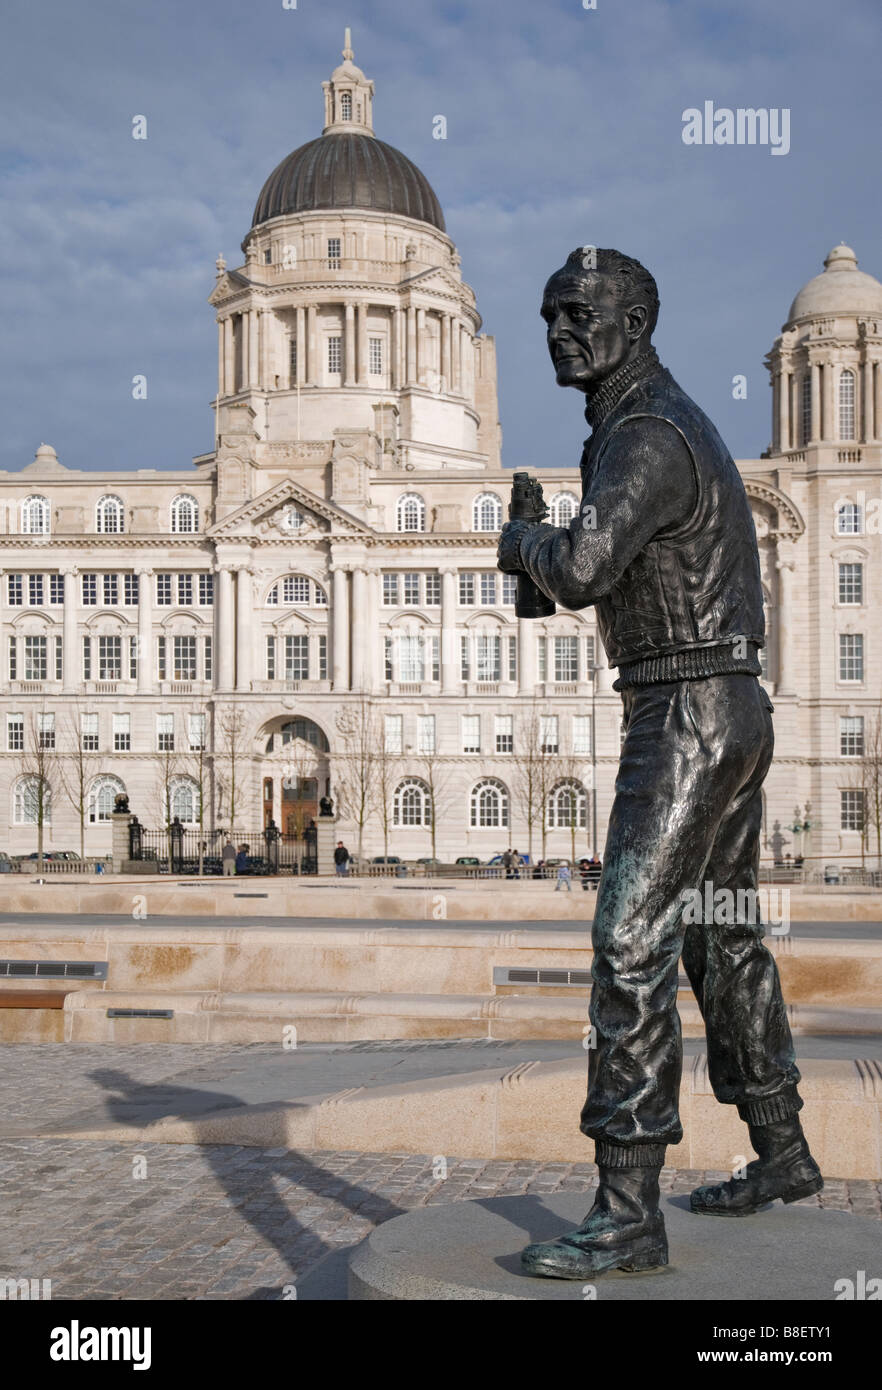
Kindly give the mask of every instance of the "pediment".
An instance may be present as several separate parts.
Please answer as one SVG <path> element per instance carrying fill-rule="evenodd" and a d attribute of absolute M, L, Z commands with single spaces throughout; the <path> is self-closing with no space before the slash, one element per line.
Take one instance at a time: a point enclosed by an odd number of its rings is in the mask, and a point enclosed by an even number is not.
<path fill-rule="evenodd" d="M 318 496 L 292 480 L 286 480 L 241 506 L 210 527 L 206 534 L 217 539 L 235 536 L 258 536 L 281 539 L 312 538 L 329 533 L 362 536 L 373 534 L 363 523 L 340 507 Z M 304 520 L 299 527 L 292 526 L 290 508 L 295 509 Z"/>
<path fill-rule="evenodd" d="M 218 280 L 207 300 L 211 305 L 217 305 L 232 296 L 239 293 L 250 285 L 250 281 L 234 270 L 226 270 Z"/>

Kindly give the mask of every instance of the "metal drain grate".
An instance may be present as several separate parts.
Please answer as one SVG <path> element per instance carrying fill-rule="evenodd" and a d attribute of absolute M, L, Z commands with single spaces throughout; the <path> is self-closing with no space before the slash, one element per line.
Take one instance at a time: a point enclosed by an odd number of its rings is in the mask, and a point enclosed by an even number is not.
<path fill-rule="evenodd" d="M 243 892 L 234 893 L 234 898 L 267 898 L 269 894 L 258 892 L 253 893 Z"/>
<path fill-rule="evenodd" d="M 108 1008 L 105 1015 L 109 1018 L 136 1018 L 159 1019 L 171 1019 L 175 1016 L 173 1010 L 157 1009 L 117 1008 Z"/>
<path fill-rule="evenodd" d="M 46 961 L 0 960 L 0 978 L 58 978 L 103 980 L 107 978 L 108 970 L 108 962 L 104 961 L 91 962 L 85 961 Z"/>
<path fill-rule="evenodd" d="M 493 971 L 493 985 L 506 985 L 517 984 L 538 986 L 545 985 L 572 987 L 584 987 L 591 984 L 590 970 L 580 969 L 520 968 L 502 967 L 496 966 Z"/>

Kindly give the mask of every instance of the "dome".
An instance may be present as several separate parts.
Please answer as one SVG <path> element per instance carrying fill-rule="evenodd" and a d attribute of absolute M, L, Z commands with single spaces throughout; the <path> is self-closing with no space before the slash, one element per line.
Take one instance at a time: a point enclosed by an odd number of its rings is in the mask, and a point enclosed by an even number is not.
<path fill-rule="evenodd" d="M 808 317 L 844 314 L 860 315 L 867 314 L 882 315 L 882 284 L 874 277 L 858 269 L 858 262 L 854 251 L 844 244 L 839 244 L 830 251 L 824 262 L 825 270 L 813 278 L 799 291 L 790 308 L 787 323 Z"/>
<path fill-rule="evenodd" d="M 285 214 L 328 209 L 357 208 L 396 214 L 429 223 L 443 232 L 446 228 L 439 201 L 424 175 L 404 154 L 373 136 L 337 129 L 298 148 L 285 158 L 269 176 L 258 198 L 251 227 Z"/>

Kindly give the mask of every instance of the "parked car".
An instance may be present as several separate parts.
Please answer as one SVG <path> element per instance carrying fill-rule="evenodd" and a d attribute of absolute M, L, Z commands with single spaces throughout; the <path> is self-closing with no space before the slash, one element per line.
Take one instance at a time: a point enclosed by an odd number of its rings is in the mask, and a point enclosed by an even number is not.
<path fill-rule="evenodd" d="M 489 866 L 498 866 L 502 864 L 503 858 L 503 854 L 498 854 L 490 858 L 487 862 Z M 529 853 L 518 853 L 522 864 L 530 865 L 532 861 Z"/>
<path fill-rule="evenodd" d="M 835 864 L 827 864 L 824 868 L 824 883 L 837 885 L 841 882 L 839 866 Z"/>
<path fill-rule="evenodd" d="M 8 853 L 4 851 L 0 851 L 0 873 L 9 873 L 18 871 L 18 863 L 12 859 Z"/>
<path fill-rule="evenodd" d="M 408 871 L 406 866 L 399 856 L 375 856 L 371 861 L 373 864 L 394 866 L 396 877 L 403 877 L 407 876 Z"/>
<path fill-rule="evenodd" d="M 456 865 L 468 866 L 472 867 L 479 866 L 481 862 L 479 858 L 475 856 L 460 856 L 455 861 Z"/>

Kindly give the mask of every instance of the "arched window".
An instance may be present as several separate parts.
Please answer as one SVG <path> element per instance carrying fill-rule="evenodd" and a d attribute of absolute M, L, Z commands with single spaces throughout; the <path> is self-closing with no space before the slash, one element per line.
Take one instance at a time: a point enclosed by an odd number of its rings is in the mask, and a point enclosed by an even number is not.
<path fill-rule="evenodd" d="M 299 575 L 290 575 L 285 577 L 272 586 L 267 595 L 267 605 L 274 606 L 293 604 L 309 606 L 327 606 L 327 596 L 324 590 L 307 576 Z"/>
<path fill-rule="evenodd" d="M 425 530 L 425 503 L 422 497 L 415 493 L 405 493 L 398 500 L 396 512 L 396 528 L 398 532 L 421 532 Z"/>
<path fill-rule="evenodd" d="M 565 491 L 556 495 L 550 503 L 550 523 L 559 527 L 568 526 L 578 510 L 578 499 L 572 494 Z"/>
<path fill-rule="evenodd" d="M 500 498 L 495 494 L 486 492 L 479 495 L 473 503 L 472 520 L 472 530 L 479 532 L 491 532 L 500 531 L 502 524 L 502 504 Z"/>
<path fill-rule="evenodd" d="M 180 776 L 172 779 L 168 792 L 169 799 L 168 816 L 169 821 L 177 817 L 182 824 L 193 824 L 198 821 L 199 809 L 199 791 L 198 784 L 191 778 L 184 776 Z"/>
<path fill-rule="evenodd" d="M 195 498 L 190 495 L 183 494 L 176 497 L 171 504 L 171 533 L 195 533 L 198 528 L 198 505 Z"/>
<path fill-rule="evenodd" d="M 340 99 L 340 116 L 342 121 L 352 121 L 352 96 L 350 92 L 342 92 Z"/>
<path fill-rule="evenodd" d="M 855 373 L 850 370 L 846 370 L 841 373 L 839 380 L 839 439 L 844 440 L 855 440 Z"/>
<path fill-rule="evenodd" d="M 470 825 L 475 828 L 508 828 L 510 823 L 509 816 L 509 797 L 508 790 L 502 782 L 494 779 L 484 779 L 473 788 L 470 799 Z"/>
<path fill-rule="evenodd" d="M 21 504 L 21 533 L 26 534 L 48 534 L 50 529 L 50 509 L 48 500 L 44 497 L 37 495 L 33 495 L 26 498 Z"/>
<path fill-rule="evenodd" d="M 811 436 L 811 423 L 812 389 L 811 372 L 809 371 L 802 377 L 801 390 L 801 443 L 804 448 L 809 443 Z"/>
<path fill-rule="evenodd" d="M 125 794 L 125 787 L 122 781 L 114 776 L 105 776 L 97 779 L 93 784 L 89 794 L 88 807 L 88 818 L 90 823 L 98 823 L 109 822 L 114 808 L 114 802 L 116 795 Z"/>
<path fill-rule="evenodd" d="M 97 533 L 118 534 L 124 532 L 124 510 L 122 501 L 119 497 L 111 495 L 105 495 L 98 502 L 96 508 L 96 529 Z"/>
<path fill-rule="evenodd" d="M 567 780 L 559 783 L 554 787 L 549 795 L 547 810 L 547 824 L 549 829 L 560 828 L 585 828 L 587 824 L 587 794 L 583 784 L 574 780 Z"/>
<path fill-rule="evenodd" d="M 431 825 L 431 799 L 427 785 L 419 779 L 409 778 L 399 784 L 394 793 L 393 808 L 393 825 L 398 826 L 420 826 L 427 827 Z"/>
<path fill-rule="evenodd" d="M 848 501 L 839 505 L 837 511 L 837 524 L 836 529 L 838 534 L 860 534 L 862 530 L 862 513 L 859 504 Z"/>
<path fill-rule="evenodd" d="M 293 533 L 302 529 L 305 520 L 304 515 L 292 504 L 288 504 L 283 510 L 278 522 L 280 529 L 288 533 Z"/>
<path fill-rule="evenodd" d="M 310 719 L 299 717 L 285 723 L 280 730 L 281 744 L 283 746 L 298 739 L 311 744 L 320 751 L 329 752 L 329 744 L 327 738 L 321 728 Z M 274 740 L 271 736 L 267 752 L 273 751 Z"/>
<path fill-rule="evenodd" d="M 41 819 L 44 824 L 51 823 L 51 789 L 44 779 L 42 783 L 42 799 L 41 795 L 41 779 L 35 775 L 20 777 L 14 786 L 13 799 L 13 823 L 19 825 L 38 825 Z"/>

